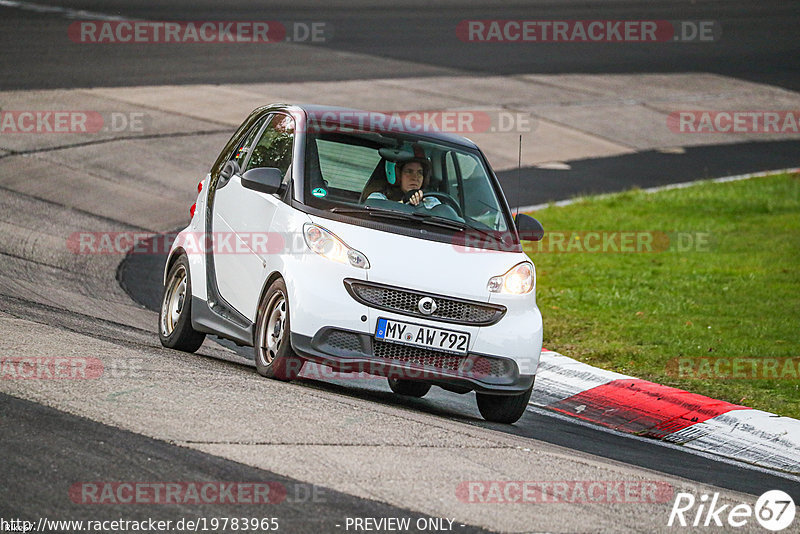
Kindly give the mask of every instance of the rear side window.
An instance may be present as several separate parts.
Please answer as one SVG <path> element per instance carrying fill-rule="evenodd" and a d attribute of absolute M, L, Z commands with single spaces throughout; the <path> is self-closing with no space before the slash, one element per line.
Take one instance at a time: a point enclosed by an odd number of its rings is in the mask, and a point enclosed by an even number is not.
<path fill-rule="evenodd" d="M 319 156 L 320 173 L 327 187 L 333 190 L 341 190 L 360 194 L 364 185 L 371 175 L 381 159 L 376 150 L 372 148 L 317 139 L 317 149 Z"/>

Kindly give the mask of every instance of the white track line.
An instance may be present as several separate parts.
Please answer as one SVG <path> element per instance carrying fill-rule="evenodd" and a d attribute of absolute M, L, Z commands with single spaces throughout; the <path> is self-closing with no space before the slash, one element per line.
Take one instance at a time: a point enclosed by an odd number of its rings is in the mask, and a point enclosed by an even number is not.
<path fill-rule="evenodd" d="M 0 0 L 0 7 L 14 8 L 29 11 L 46 14 L 53 14 L 60 15 L 68 19 L 85 20 L 120 21 L 132 20 L 128 17 L 125 17 L 63 7 L 46 5 L 23 1 L 11 0 Z"/>

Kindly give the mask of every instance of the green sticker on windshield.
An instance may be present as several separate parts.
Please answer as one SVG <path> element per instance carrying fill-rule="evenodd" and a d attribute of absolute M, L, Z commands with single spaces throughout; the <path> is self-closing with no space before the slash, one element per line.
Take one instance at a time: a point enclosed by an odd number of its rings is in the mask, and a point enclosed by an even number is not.
<path fill-rule="evenodd" d="M 311 191 L 312 195 L 319 198 L 324 197 L 327 195 L 327 191 L 323 188 L 316 188 Z"/>

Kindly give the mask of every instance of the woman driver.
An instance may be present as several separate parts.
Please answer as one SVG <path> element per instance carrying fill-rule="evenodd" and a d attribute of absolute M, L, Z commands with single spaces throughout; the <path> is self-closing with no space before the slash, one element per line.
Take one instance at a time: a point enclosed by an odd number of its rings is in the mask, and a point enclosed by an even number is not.
<path fill-rule="evenodd" d="M 368 199 L 382 199 L 403 202 L 416 206 L 421 203 L 425 208 L 430 209 L 440 204 L 439 200 L 433 197 L 424 197 L 423 189 L 427 188 L 430 180 L 431 166 L 430 161 L 425 156 L 416 156 L 395 164 L 395 173 L 398 178 L 394 184 L 388 184 L 382 192 L 376 192 L 369 195 Z"/>

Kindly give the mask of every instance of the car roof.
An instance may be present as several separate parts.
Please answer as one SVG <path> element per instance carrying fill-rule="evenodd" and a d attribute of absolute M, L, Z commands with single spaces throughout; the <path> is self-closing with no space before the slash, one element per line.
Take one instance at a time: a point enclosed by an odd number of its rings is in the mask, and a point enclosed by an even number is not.
<path fill-rule="evenodd" d="M 296 104 L 276 103 L 258 108 L 258 111 L 269 109 L 282 109 L 286 111 L 298 110 L 307 115 L 321 115 L 327 112 L 362 114 L 369 114 L 370 117 L 383 118 L 388 121 L 393 117 L 384 113 L 343 107 L 318 105 L 319 104 Z M 426 128 L 426 131 L 410 130 L 406 130 L 401 127 L 393 127 L 387 133 L 405 133 L 419 137 L 421 139 L 426 139 L 434 141 L 440 141 L 465 147 L 475 149 L 479 148 L 474 142 L 467 138 L 459 135 L 447 133 Z"/>

